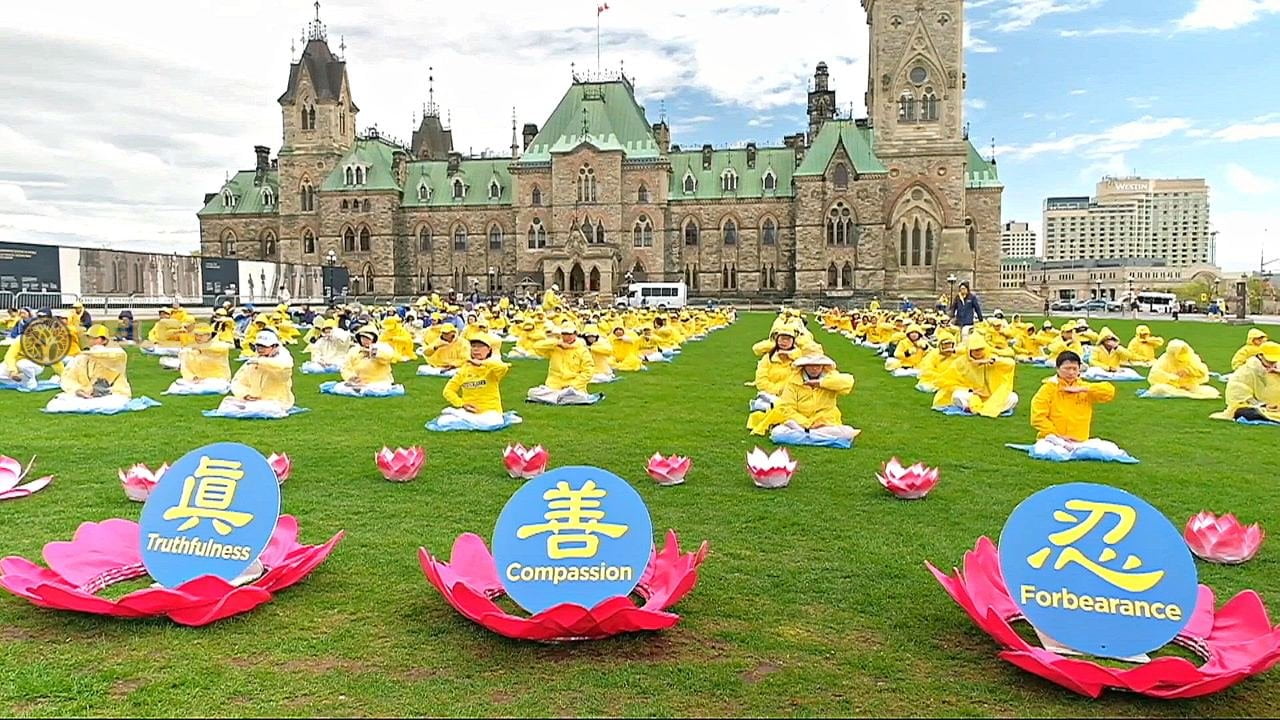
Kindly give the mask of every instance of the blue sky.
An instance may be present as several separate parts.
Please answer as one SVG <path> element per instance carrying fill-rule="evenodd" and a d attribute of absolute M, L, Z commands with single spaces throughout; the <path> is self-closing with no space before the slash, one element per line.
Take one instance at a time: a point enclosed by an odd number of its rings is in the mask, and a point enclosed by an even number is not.
<path fill-rule="evenodd" d="M 0 239 L 187 253 L 199 247 L 195 214 L 205 193 L 217 191 L 227 173 L 252 166 L 254 144 L 280 145 L 280 110 L 274 101 L 283 90 L 300 30 L 314 15 L 311 0 L 134 0 L 128 13 L 96 0 L 65 0 L 54 23 L 45 4 L 19 2 L 0 14 L 0 92 L 18 110 L 0 117 Z M 1229 269 L 1255 268 L 1265 239 L 1267 258 L 1280 257 L 1280 106 L 1270 93 L 1280 67 L 1280 0 L 970 0 L 965 3 L 969 35 L 967 115 L 975 144 L 987 155 L 994 137 L 1005 193 L 1005 219 L 1039 222 L 1044 196 L 1089 194 L 1103 174 L 1206 177 L 1212 186 L 1212 222 L 1219 232 L 1219 262 Z M 637 77 L 637 93 L 654 121 L 665 105 L 677 144 L 774 142 L 805 127 L 804 95 L 816 62 L 828 61 L 843 110 L 861 116 L 868 48 L 865 16 L 856 0 L 612 0 L 602 17 L 602 66 Z M 434 68 L 436 98 L 450 115 L 459 150 L 506 152 L 514 109 L 520 122 L 543 122 L 568 87 L 571 62 L 581 71 L 596 66 L 596 0 L 504 0 L 467 4 L 421 0 L 324 0 L 322 15 L 335 50 L 343 39 L 360 123 L 407 140 L 427 94 L 428 68 Z"/>

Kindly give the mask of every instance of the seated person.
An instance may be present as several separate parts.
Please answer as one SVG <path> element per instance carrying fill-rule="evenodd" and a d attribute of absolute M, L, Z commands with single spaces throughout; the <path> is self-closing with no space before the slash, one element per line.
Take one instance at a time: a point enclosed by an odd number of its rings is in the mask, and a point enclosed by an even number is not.
<path fill-rule="evenodd" d="M 1016 408 L 1019 398 L 1013 390 L 1016 366 L 1016 362 L 1011 358 L 993 355 L 982 333 L 972 332 L 965 343 L 966 352 L 958 356 L 939 380 L 939 389 L 934 398 L 933 407 L 937 411 L 955 407 L 967 414 L 995 418 Z"/>
<path fill-rule="evenodd" d="M 1083 319 L 1075 320 L 1075 336 L 1081 343 L 1089 345 L 1096 345 L 1099 341 L 1098 333 L 1093 332 L 1087 320 Z"/>
<path fill-rule="evenodd" d="M 469 359 L 447 383 L 443 391 L 444 399 L 450 404 L 435 422 L 442 429 L 456 429 L 458 425 L 468 429 L 495 429 L 505 424 L 504 414 L 500 390 L 500 383 L 512 366 L 499 359 L 501 340 L 493 334 L 474 334 L 469 341 Z"/>
<path fill-rule="evenodd" d="M 512 327 L 517 339 L 516 345 L 509 354 L 511 358 L 532 359 L 540 358 L 537 348 L 547 337 L 545 328 L 541 323 L 531 318 L 525 320 L 517 326 Z"/>
<path fill-rule="evenodd" d="M 761 357 L 757 364 L 753 385 L 757 390 L 757 395 L 750 404 L 751 411 L 767 411 L 777 404 L 782 392 L 798 372 L 794 362 L 801 354 L 796 345 L 796 330 L 788 325 L 778 329 L 774 334 L 773 349 Z"/>
<path fill-rule="evenodd" d="M 293 362 L 291 355 L 282 347 L 278 338 L 271 330 L 261 330 L 255 335 L 253 353 L 232 377 L 231 396 L 223 399 L 217 411 L 222 414 L 251 413 L 274 418 L 285 418 L 294 407 L 295 402 L 292 390 L 292 378 Z"/>
<path fill-rule="evenodd" d="M 444 323 L 439 328 L 439 337 L 431 344 L 423 348 L 423 355 L 428 363 L 418 367 L 417 375 L 448 377 L 453 375 L 459 367 L 466 363 L 468 354 L 467 345 L 458 335 L 456 327 L 451 323 Z"/>
<path fill-rule="evenodd" d="M 670 362 L 670 358 L 662 352 L 653 333 L 653 325 L 645 324 L 639 327 L 639 345 L 641 356 L 644 362 Z"/>
<path fill-rule="evenodd" d="M 1227 409 L 1214 417 L 1222 419 L 1280 423 L 1280 343 L 1266 342 L 1257 348 L 1257 353 L 1232 374 L 1228 380 L 1226 392 Z"/>
<path fill-rule="evenodd" d="M 919 375 L 919 366 L 928 350 L 928 345 L 924 337 L 923 327 L 913 324 L 907 328 L 904 337 L 897 342 L 893 355 L 885 361 L 885 369 L 892 372 L 895 377 L 915 377 Z"/>
<path fill-rule="evenodd" d="M 303 351 L 312 358 L 302 364 L 301 371 L 307 374 L 330 374 L 340 372 L 348 353 L 352 346 L 352 338 L 348 332 L 338 328 L 336 320 L 329 318 L 319 320 L 308 335 Z"/>
<path fill-rule="evenodd" d="M 1027 335 L 1024 344 L 1018 348 L 1016 359 L 1021 362 L 1040 362 L 1046 356 L 1048 349 L 1060 335 L 1059 331 L 1053 324 L 1052 320 L 1045 320 L 1040 330 Z"/>
<path fill-rule="evenodd" d="M 819 438 L 852 441 L 859 431 L 843 423 L 842 415 L 837 403 L 839 397 L 850 394 L 855 382 L 852 375 L 838 372 L 834 361 L 823 355 L 805 355 L 794 362 L 796 371 L 787 382 L 776 404 L 768 412 L 753 412 L 748 421 L 748 428 L 757 435 L 803 432 Z"/>
<path fill-rule="evenodd" d="M 956 357 L 957 340 L 951 333 L 944 333 L 940 338 L 937 347 L 928 351 L 920 363 L 918 379 L 916 389 L 922 392 L 934 393 L 938 392 L 938 383 L 945 374 Z"/>
<path fill-rule="evenodd" d="M 400 317 L 395 314 L 383 320 L 382 326 L 381 342 L 390 346 L 394 353 L 392 362 L 407 362 L 415 356 L 413 336 L 404 325 Z"/>
<path fill-rule="evenodd" d="M 680 352 L 681 339 L 678 333 L 668 322 L 667 318 L 660 315 L 653 320 L 653 335 L 660 351 L 668 357 Z"/>
<path fill-rule="evenodd" d="M 123 409 L 132 400 L 132 392 L 126 376 L 127 354 L 123 349 L 110 343 L 110 333 L 104 325 L 95 325 L 87 332 L 88 348 L 74 357 L 67 365 L 61 376 L 61 393 L 50 400 L 45 412 L 86 412 Z"/>
<path fill-rule="evenodd" d="M 612 365 L 614 369 L 623 372 L 633 372 L 645 369 L 640 353 L 640 342 L 638 337 L 622 325 L 616 325 L 612 331 L 612 342 L 613 354 Z"/>
<path fill-rule="evenodd" d="M 1142 376 L 1131 368 L 1123 366 L 1132 360 L 1132 354 L 1122 345 L 1118 336 L 1107 327 L 1098 332 L 1099 343 L 1091 352 L 1088 369 L 1084 374 L 1085 380 L 1098 381 L 1122 381 L 1143 380 Z"/>
<path fill-rule="evenodd" d="M 132 344 L 136 343 L 138 338 L 137 325 L 131 310 L 124 310 L 119 313 L 116 331 L 115 340 L 118 344 Z"/>
<path fill-rule="evenodd" d="M 1073 352 L 1065 351 L 1055 360 L 1057 371 L 1056 375 L 1045 380 L 1033 398 L 1031 409 L 1031 425 L 1038 432 L 1037 439 L 1044 439 L 1053 436 L 1069 441 L 1081 443 L 1091 439 L 1091 426 L 1094 404 L 1110 403 L 1116 396 L 1115 386 L 1109 383 L 1089 383 L 1081 380 L 1082 359 Z"/>
<path fill-rule="evenodd" d="M 342 382 L 338 383 L 328 391 L 334 394 L 359 396 L 368 395 L 384 395 L 390 393 L 396 388 L 392 371 L 393 359 L 399 356 L 388 343 L 379 342 L 377 331 L 370 325 L 356 331 L 355 335 L 356 345 L 349 350 L 341 369 Z"/>
<path fill-rule="evenodd" d="M 30 359 L 23 350 L 20 340 L 16 339 L 5 350 L 4 361 L 4 375 L 13 385 L 9 388 L 30 391 L 39 389 L 39 378 L 46 368 Z M 60 381 L 60 377 L 65 371 L 64 362 L 58 362 L 52 366 L 54 374 L 50 381 L 56 383 Z M 78 347 L 73 347 L 74 352 L 68 354 L 69 359 L 78 352 Z"/>
<path fill-rule="evenodd" d="M 167 394 L 225 394 L 230 391 L 231 374 L 229 361 L 230 345 L 215 340 L 212 325 L 201 323 L 193 328 L 194 342 L 181 350 L 178 357 L 181 376 L 170 385 Z"/>
<path fill-rule="evenodd" d="M 1127 345 L 1132 357 L 1130 364 L 1136 366 L 1149 367 L 1154 363 L 1158 349 L 1164 346 L 1165 340 L 1161 337 L 1153 336 L 1150 328 L 1146 325 L 1138 325 L 1135 330 L 1135 336 Z"/>
<path fill-rule="evenodd" d="M 1077 325 L 1073 323 L 1067 323 L 1062 327 L 1059 337 L 1050 343 L 1046 349 L 1045 364 L 1052 367 L 1056 366 L 1056 357 L 1063 352 L 1070 351 L 1083 358 L 1086 354 L 1081 340 L 1077 334 Z"/>
<path fill-rule="evenodd" d="M 536 349 L 549 358 L 548 374 L 544 384 L 530 389 L 526 398 L 531 402 L 559 405 L 583 405 L 596 403 L 604 396 L 588 393 L 588 386 L 595 372 L 595 364 L 586 345 L 578 336 L 577 328 L 572 325 L 565 325 L 558 328 L 557 337 L 545 339 Z"/>
<path fill-rule="evenodd" d="M 1189 345 L 1184 341 L 1176 339 L 1170 342 L 1164 353 L 1153 365 L 1148 377 L 1150 388 L 1143 393 L 1143 397 L 1156 398 L 1218 399 L 1221 395 L 1218 389 L 1207 384 L 1210 379 L 1210 373 L 1207 366 Z"/>
<path fill-rule="evenodd" d="M 584 328 L 582 336 L 591 354 L 595 367 L 595 373 L 591 381 L 593 383 L 608 383 L 617 380 L 612 368 L 613 347 L 609 340 L 601 338 L 600 329 L 595 325 L 589 325 Z"/>
<path fill-rule="evenodd" d="M 1255 328 L 1248 331 L 1246 343 L 1234 355 L 1231 362 L 1231 367 L 1232 371 L 1236 370 L 1257 354 L 1262 345 L 1268 342 L 1269 338 L 1265 332 L 1259 329 Z"/>

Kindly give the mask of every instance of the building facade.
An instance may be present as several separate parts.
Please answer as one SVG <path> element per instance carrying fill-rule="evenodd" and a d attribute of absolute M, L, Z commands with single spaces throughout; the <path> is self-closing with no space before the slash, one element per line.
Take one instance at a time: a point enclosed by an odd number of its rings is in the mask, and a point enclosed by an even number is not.
<path fill-rule="evenodd" d="M 1007 222 L 1003 224 L 1001 239 L 1001 250 L 1003 258 L 1031 258 L 1038 257 L 1037 246 L 1037 235 L 1027 222 Z"/>
<path fill-rule="evenodd" d="M 1209 188 L 1203 179 L 1154 180 L 1136 178 L 1104 178 L 1097 186 L 1095 197 L 1053 197 L 1046 200 L 1044 208 L 1045 259 L 1049 261 L 1068 260 L 1141 258 L 1162 259 L 1172 266 L 1212 265 L 1215 261 L 1214 238 L 1209 228 Z"/>
<path fill-rule="evenodd" d="M 203 254 L 346 266 L 354 295 L 560 287 L 571 292 L 612 292 L 626 281 L 687 281 L 694 295 L 850 298 L 870 294 L 936 297 L 952 277 L 994 290 L 999 283 L 1002 186 L 994 162 L 981 157 L 967 138 L 962 114 L 965 85 L 962 0 L 862 0 L 871 30 L 870 74 L 864 119 L 838 117 L 827 65 L 818 64 L 808 102 L 809 127 L 778 146 L 749 143 L 734 149 L 672 146 L 667 122 L 651 123 L 626 76 L 576 77 L 544 125 L 526 124 L 509 157 L 465 157 L 457 152 L 433 102 L 406 147 L 374 132 L 356 133 L 357 113 L 345 61 L 331 53 L 324 28 L 317 19 L 280 100 L 284 143 L 273 161 L 267 147 L 257 147 L 255 169 L 237 172 L 198 212 Z"/>
<path fill-rule="evenodd" d="M 1160 259 L 1131 259 L 1056 261 L 1043 261 L 1032 258 L 1006 258 L 1001 265 L 1001 287 L 1008 290 L 1024 289 L 1047 301 L 1101 299 L 1116 301 L 1143 291 L 1173 292 L 1196 282 L 1213 288 L 1223 280 L 1220 268 L 1205 264 L 1177 266 Z"/>

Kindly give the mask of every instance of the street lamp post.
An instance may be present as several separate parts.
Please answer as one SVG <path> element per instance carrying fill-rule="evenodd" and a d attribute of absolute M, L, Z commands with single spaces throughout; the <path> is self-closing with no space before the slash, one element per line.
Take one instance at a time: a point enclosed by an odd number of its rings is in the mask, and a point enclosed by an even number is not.
<path fill-rule="evenodd" d="M 950 273 L 947 278 L 947 281 L 949 285 L 948 306 L 948 312 L 950 312 L 955 303 L 955 296 L 958 279 L 954 273 Z"/>
<path fill-rule="evenodd" d="M 1248 274 L 1242 274 L 1236 286 L 1237 294 L 1237 318 L 1243 320 L 1247 318 L 1248 312 Z"/>

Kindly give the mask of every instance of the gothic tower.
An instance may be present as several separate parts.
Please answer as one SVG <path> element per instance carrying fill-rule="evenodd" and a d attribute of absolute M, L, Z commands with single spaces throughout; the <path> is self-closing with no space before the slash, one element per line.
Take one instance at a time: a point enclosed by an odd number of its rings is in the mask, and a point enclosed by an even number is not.
<path fill-rule="evenodd" d="M 834 117 L 835 110 L 836 94 L 830 88 L 830 82 L 829 69 L 827 63 L 821 61 L 817 66 L 814 77 L 814 84 L 808 95 L 809 134 L 808 138 L 810 145 L 816 137 L 823 124 Z"/>

